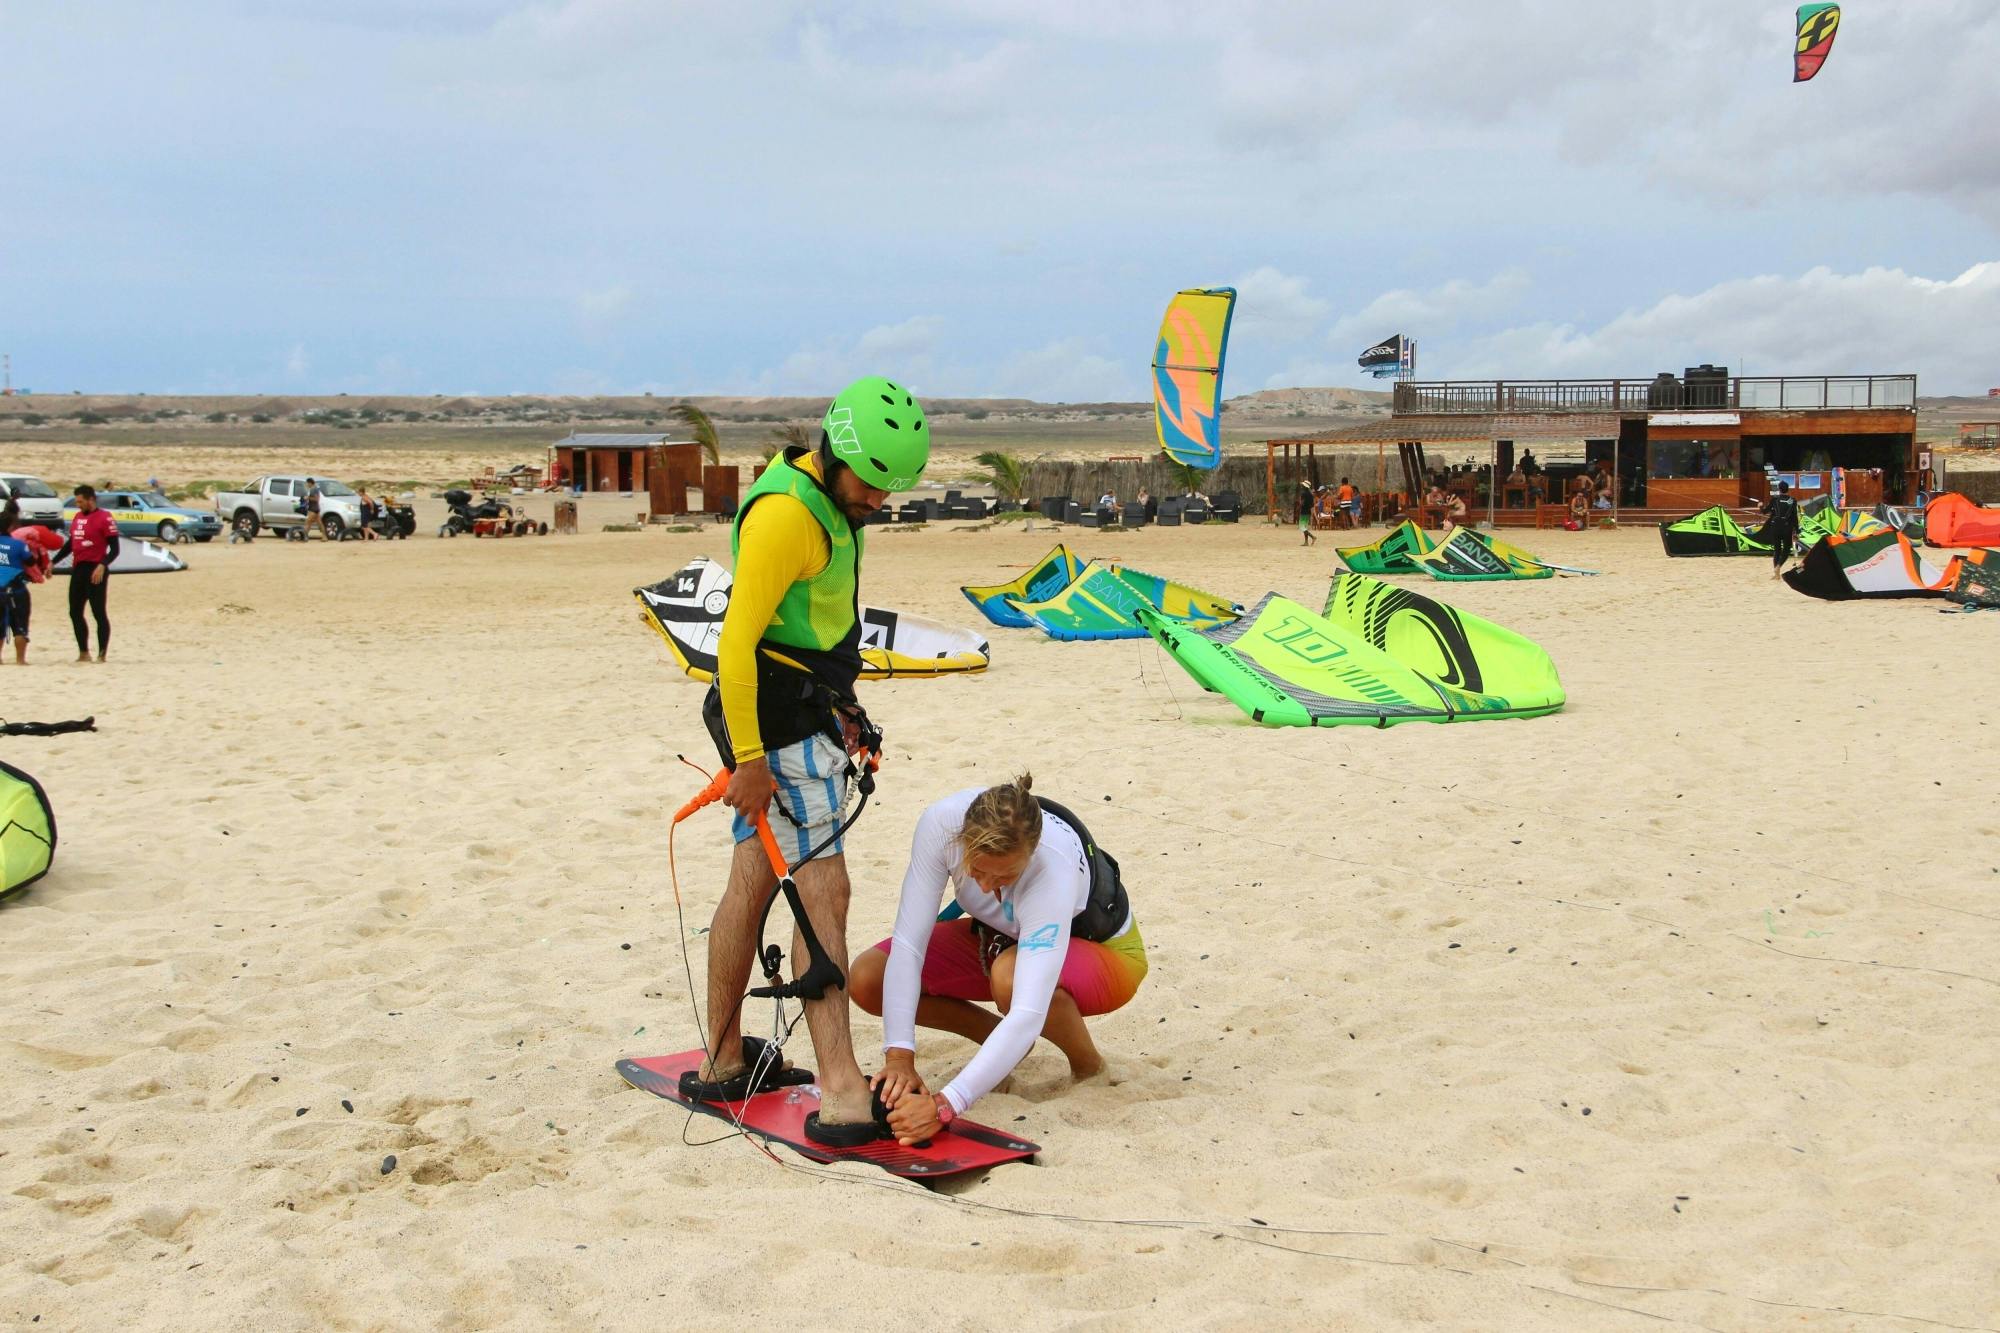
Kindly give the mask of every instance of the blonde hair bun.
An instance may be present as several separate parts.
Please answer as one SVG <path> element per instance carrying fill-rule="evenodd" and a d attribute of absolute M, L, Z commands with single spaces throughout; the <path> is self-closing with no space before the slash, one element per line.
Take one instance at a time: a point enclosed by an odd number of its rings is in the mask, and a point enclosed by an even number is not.
<path fill-rule="evenodd" d="M 1009 855 L 1038 844 L 1042 820 L 1041 807 L 1031 794 L 1032 776 L 1024 771 L 1007 784 L 987 788 L 974 798 L 967 810 L 960 837 L 962 851 L 968 859 L 976 855 Z"/>

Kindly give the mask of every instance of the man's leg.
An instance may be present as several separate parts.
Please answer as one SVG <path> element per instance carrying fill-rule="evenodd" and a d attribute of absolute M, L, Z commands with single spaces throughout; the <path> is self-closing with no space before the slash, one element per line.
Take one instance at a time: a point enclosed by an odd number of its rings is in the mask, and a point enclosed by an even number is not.
<path fill-rule="evenodd" d="M 88 631 L 84 612 L 88 594 L 88 572 L 76 569 L 73 564 L 69 580 L 68 597 L 70 617 L 78 647 L 78 662 L 89 661 Z"/>
<path fill-rule="evenodd" d="M 713 1058 L 704 1061 L 700 1075 L 706 1081 L 721 1081 L 742 1072 L 740 1005 L 749 982 L 757 944 L 756 933 L 765 905 L 776 890 L 776 877 L 757 839 L 751 838 L 735 844 L 728 884 L 713 916 L 708 937 L 708 993 L 709 1051 Z"/>
<path fill-rule="evenodd" d="M 804 1013 L 815 1051 L 821 1098 L 820 1119 L 829 1124 L 861 1122 L 870 1119 L 870 1092 L 852 1049 L 848 992 L 844 989 L 829 989 L 821 999 L 804 1003 Z M 843 854 L 833 854 L 799 868 L 794 877 L 807 914 L 825 952 L 845 977 L 849 965 L 846 936 L 850 888 Z M 793 975 L 803 972 L 809 960 L 801 937 L 795 930 L 792 951 Z"/>
<path fill-rule="evenodd" d="M 89 589 L 89 604 L 98 631 L 98 662 L 106 659 L 110 634 L 110 626 L 107 607 L 109 580 L 108 575 L 103 582 L 93 582 Z"/>

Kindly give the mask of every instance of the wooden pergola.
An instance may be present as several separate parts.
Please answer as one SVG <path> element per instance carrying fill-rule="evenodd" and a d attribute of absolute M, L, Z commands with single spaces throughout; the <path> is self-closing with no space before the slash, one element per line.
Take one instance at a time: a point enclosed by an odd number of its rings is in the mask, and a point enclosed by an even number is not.
<path fill-rule="evenodd" d="M 1312 435 L 1267 441 L 1267 506 L 1273 522 L 1281 522 L 1279 506 L 1281 459 L 1286 489 L 1296 486 L 1315 467 L 1318 448 L 1352 453 L 1356 446 L 1375 445 L 1377 493 L 1391 490 L 1385 455 L 1388 446 L 1485 445 L 1492 474 L 1488 484 L 1489 524 L 1497 513 L 1499 445 L 1503 441 L 1527 447 L 1538 445 L 1581 445 L 1590 440 L 1613 441 L 1613 469 L 1618 470 L 1617 443 L 1621 421 L 1616 414 L 1475 414 L 1404 415 Z"/>

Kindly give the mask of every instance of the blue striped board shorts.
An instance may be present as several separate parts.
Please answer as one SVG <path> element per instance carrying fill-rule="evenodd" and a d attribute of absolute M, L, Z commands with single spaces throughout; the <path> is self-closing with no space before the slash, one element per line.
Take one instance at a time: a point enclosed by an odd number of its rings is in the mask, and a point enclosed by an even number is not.
<path fill-rule="evenodd" d="M 767 819 L 781 851 L 794 866 L 836 829 L 844 813 L 850 783 L 847 755 L 827 735 L 818 734 L 766 754 L 777 788 Z M 738 814 L 733 819 L 733 837 L 738 844 L 755 836 L 755 826 Z M 830 857 L 844 850 L 844 839 L 835 839 L 821 854 Z"/>

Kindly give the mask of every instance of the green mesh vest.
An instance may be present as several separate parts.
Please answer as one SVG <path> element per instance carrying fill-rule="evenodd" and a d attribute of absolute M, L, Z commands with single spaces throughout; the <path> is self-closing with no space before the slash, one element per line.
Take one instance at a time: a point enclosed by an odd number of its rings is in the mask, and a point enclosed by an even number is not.
<path fill-rule="evenodd" d="M 768 467 L 744 496 L 731 533 L 732 561 L 740 562 L 740 535 L 744 517 L 765 495 L 786 494 L 802 502 L 827 534 L 831 554 L 826 568 L 819 575 L 793 583 L 780 601 L 772 623 L 763 632 L 762 643 L 804 666 L 817 681 L 850 698 L 861 667 L 858 577 L 863 538 L 817 481 L 795 464 L 808 451 L 792 446 Z M 781 666 L 760 650 L 760 715 L 770 666 Z"/>

